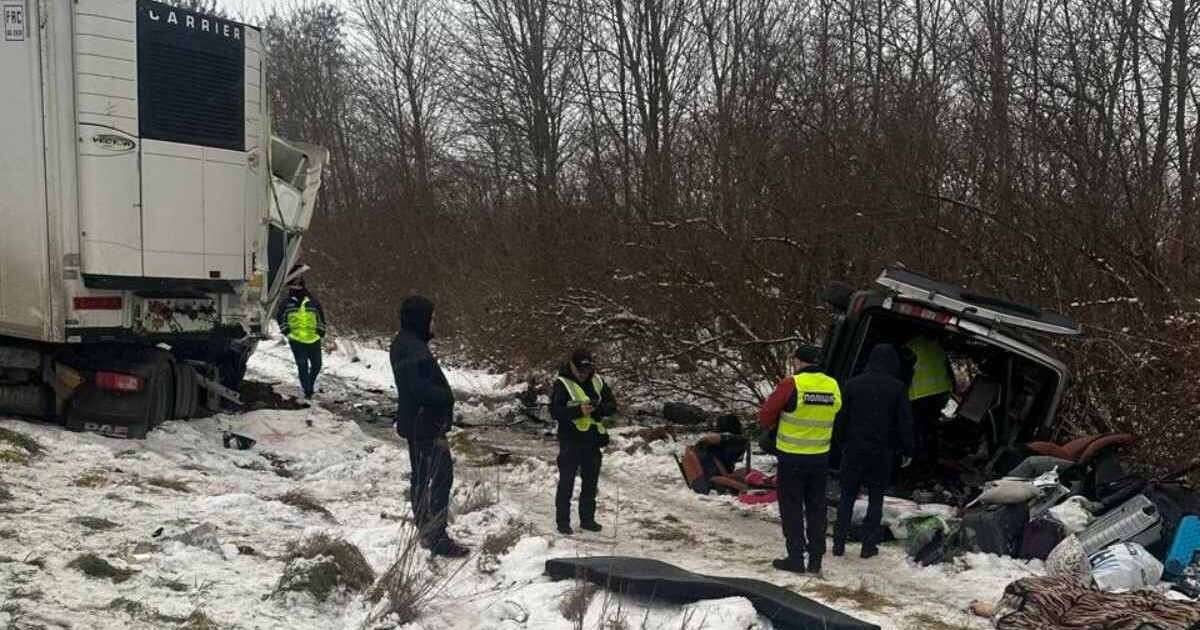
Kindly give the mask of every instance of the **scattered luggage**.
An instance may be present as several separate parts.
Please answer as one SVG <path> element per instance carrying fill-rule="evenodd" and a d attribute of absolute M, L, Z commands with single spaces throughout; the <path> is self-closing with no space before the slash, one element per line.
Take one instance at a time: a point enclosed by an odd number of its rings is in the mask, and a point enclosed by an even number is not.
<path fill-rule="evenodd" d="M 963 528 L 968 530 L 974 549 L 981 552 L 1012 556 L 1017 553 L 1028 518 L 1029 510 L 1025 502 L 1006 505 L 979 505 L 965 512 L 963 516 Z"/>
<path fill-rule="evenodd" d="M 1135 591 L 1154 587 L 1161 581 L 1164 565 L 1156 559 L 1140 544 L 1127 542 L 1110 546 L 1088 557 L 1090 576 L 1093 584 L 1099 589 L 1106 592 L 1120 592 Z"/>
<path fill-rule="evenodd" d="M 1021 559 L 1030 559 L 1045 560 L 1053 550 L 1068 535 L 1063 524 L 1052 518 L 1045 517 L 1031 519 L 1025 526 L 1022 536 L 1017 557 Z"/>
<path fill-rule="evenodd" d="M 1165 574 L 1169 577 L 1179 577 L 1188 566 L 1194 564 L 1200 551 L 1200 516 L 1190 515 L 1182 519 L 1175 531 L 1174 538 L 1166 557 L 1165 568 Z"/>
<path fill-rule="evenodd" d="M 1084 531 L 1077 535 L 1085 551 L 1089 556 L 1110 546 L 1124 542 L 1136 543 L 1145 547 L 1152 545 L 1160 539 L 1162 530 L 1161 516 L 1154 504 L 1144 495 L 1139 494 L 1100 517 Z"/>

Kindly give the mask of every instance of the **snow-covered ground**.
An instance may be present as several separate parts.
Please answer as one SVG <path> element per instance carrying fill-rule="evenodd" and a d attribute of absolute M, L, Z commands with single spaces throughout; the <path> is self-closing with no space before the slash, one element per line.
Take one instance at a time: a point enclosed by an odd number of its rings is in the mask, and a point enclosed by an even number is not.
<path fill-rule="evenodd" d="M 321 531 L 355 544 L 378 575 L 390 567 L 406 534 L 408 461 L 405 446 L 384 427 L 362 426 L 337 412 L 350 402 L 386 400 L 392 383 L 385 350 L 344 343 L 326 358 L 326 374 L 316 406 L 300 410 L 263 410 L 185 422 L 168 422 L 143 441 L 124 441 L 14 420 L 0 420 L 0 427 L 33 437 L 45 450 L 25 463 L 0 460 L 0 628 L 176 628 L 198 609 L 221 628 L 362 628 L 371 608 L 359 594 L 318 601 L 306 593 L 275 594 L 290 546 Z M 551 437 L 494 427 L 463 429 L 451 439 L 458 457 L 452 534 L 478 549 L 519 525 L 521 537 L 497 559 L 475 555 L 464 564 L 419 555 L 417 571 L 443 584 L 408 628 L 568 629 L 582 627 L 564 617 L 562 605 L 579 587 L 570 581 L 553 582 L 542 574 L 547 558 L 595 555 L 627 555 L 657 558 L 696 572 L 758 578 L 787 587 L 884 628 L 989 627 L 964 611 L 971 600 L 995 601 L 1009 582 L 1041 568 L 1010 559 L 975 554 L 949 566 L 919 568 L 908 561 L 899 547 L 887 546 L 877 559 L 860 561 L 854 545 L 844 559 L 827 556 L 824 580 L 773 571 L 769 562 L 784 549 L 775 506 L 747 508 L 725 497 L 701 497 L 684 488 L 672 455 L 682 445 L 664 439 L 645 445 L 627 429 L 618 430 L 602 467 L 599 519 L 604 533 L 563 537 L 553 533 L 554 447 Z M 601 593 L 592 597 L 582 628 L 706 628 L 710 630 L 771 628 L 744 599 L 709 601 L 683 607 Z M 516 392 L 501 376 L 452 368 L 451 383 L 467 400 L 461 413 L 486 426 L 497 401 Z M 268 342 L 252 360 L 248 378 L 277 382 L 280 393 L 297 394 L 288 348 Z M 68 564 L 88 552 L 134 573 L 122 581 L 90 578 Z M 279 500 L 297 489 L 312 495 L 332 516 L 302 510 Z M 222 448 L 224 429 L 251 436 L 259 442 L 246 451 Z"/>

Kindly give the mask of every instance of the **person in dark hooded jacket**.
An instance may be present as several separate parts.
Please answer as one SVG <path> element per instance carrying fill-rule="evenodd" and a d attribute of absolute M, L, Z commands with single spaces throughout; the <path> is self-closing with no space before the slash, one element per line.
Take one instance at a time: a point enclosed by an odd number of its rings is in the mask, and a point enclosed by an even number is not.
<path fill-rule="evenodd" d="M 422 296 L 411 296 L 403 302 L 400 315 L 401 329 L 390 346 L 390 359 L 397 391 L 396 429 L 399 435 L 407 440 L 412 470 L 410 496 L 415 521 L 423 544 L 435 554 L 450 557 L 465 557 L 470 551 L 449 537 L 446 530 L 450 491 L 453 483 L 453 459 L 445 436 L 452 424 L 455 400 L 445 375 L 427 345 L 433 336 L 432 327 L 433 303 Z"/>
<path fill-rule="evenodd" d="M 557 423 L 559 448 L 557 463 L 559 475 L 555 499 L 557 528 L 560 533 L 571 535 L 570 508 L 576 475 L 581 476 L 581 488 L 579 502 L 580 528 L 597 532 L 602 529 L 595 519 L 597 489 L 602 457 L 602 449 L 608 442 L 607 430 L 602 420 L 616 413 L 616 404 L 611 389 L 596 373 L 591 353 L 584 349 L 577 349 L 572 354 L 568 362 L 561 368 L 552 388 L 550 406 L 551 415 Z"/>
<path fill-rule="evenodd" d="M 909 462 L 913 453 L 913 420 L 905 383 L 900 380 L 901 366 L 900 356 L 894 346 L 882 344 L 872 348 L 866 372 L 850 380 L 842 387 L 843 403 L 835 421 L 833 442 L 843 447 L 840 473 L 841 495 L 834 535 L 833 555 L 842 556 L 854 506 L 860 487 L 866 484 L 868 495 L 868 507 L 863 526 L 861 557 L 868 558 L 877 555 L 884 494 L 897 453 Z"/>

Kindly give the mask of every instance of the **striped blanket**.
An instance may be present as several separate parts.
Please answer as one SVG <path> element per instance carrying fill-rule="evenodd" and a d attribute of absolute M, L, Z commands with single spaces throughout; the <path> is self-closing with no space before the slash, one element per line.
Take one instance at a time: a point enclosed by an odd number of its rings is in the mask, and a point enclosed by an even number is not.
<path fill-rule="evenodd" d="M 996 630 L 1200 630 L 1200 604 L 1172 601 L 1155 592 L 1107 593 L 1086 587 L 1071 577 L 1034 577 L 1018 580 L 1007 587 L 993 617 Z"/>

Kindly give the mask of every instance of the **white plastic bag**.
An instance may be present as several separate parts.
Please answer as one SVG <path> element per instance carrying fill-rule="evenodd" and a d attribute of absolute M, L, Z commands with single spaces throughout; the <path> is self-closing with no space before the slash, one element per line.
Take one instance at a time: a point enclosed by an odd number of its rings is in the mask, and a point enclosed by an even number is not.
<path fill-rule="evenodd" d="M 1087 501 L 1086 497 L 1076 496 L 1068 499 L 1062 503 L 1049 509 L 1049 514 L 1064 526 L 1064 530 L 1071 535 L 1085 530 L 1095 518 L 1084 506 Z"/>
<path fill-rule="evenodd" d="M 1088 558 L 1091 578 L 1097 588 L 1107 592 L 1119 592 L 1134 591 L 1153 587 L 1160 582 L 1163 572 L 1163 565 L 1138 543 L 1120 543 L 1095 553 Z"/>

